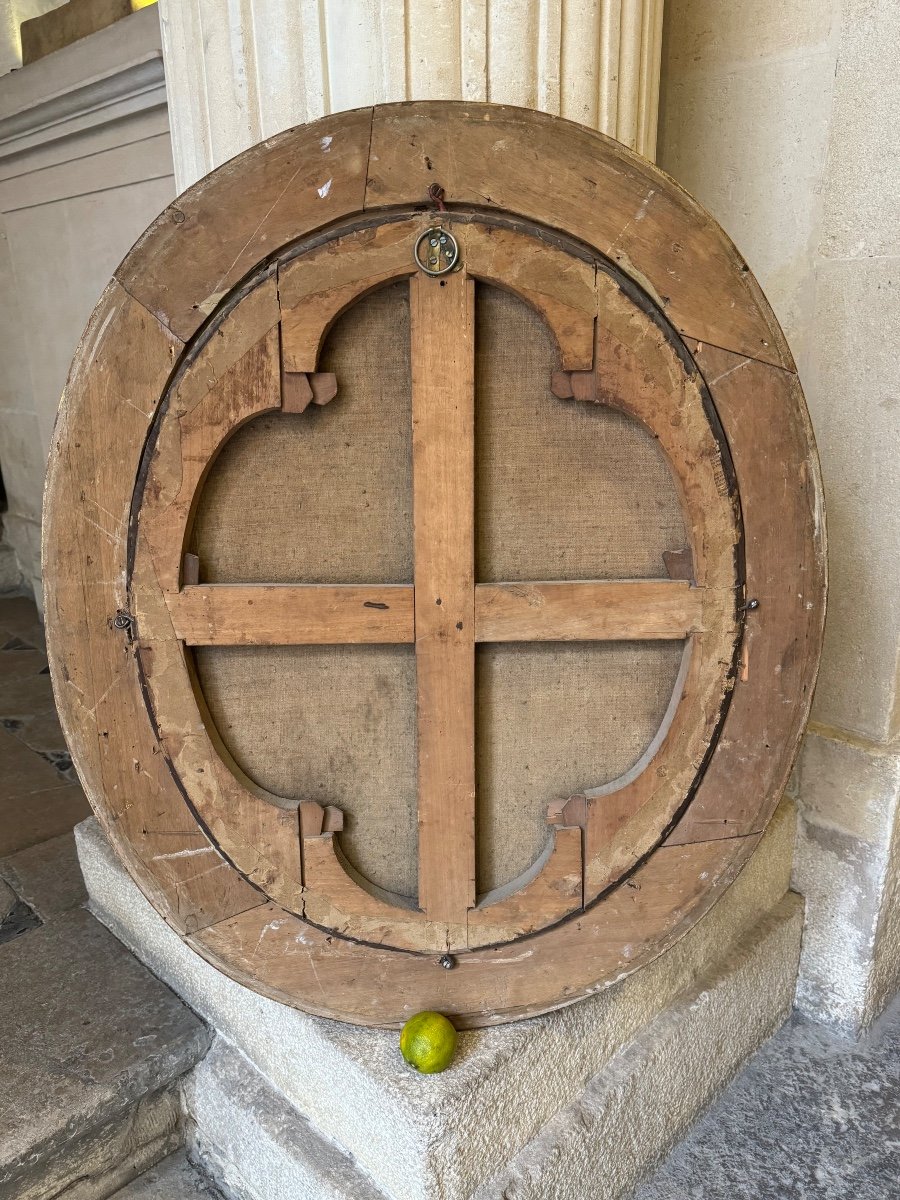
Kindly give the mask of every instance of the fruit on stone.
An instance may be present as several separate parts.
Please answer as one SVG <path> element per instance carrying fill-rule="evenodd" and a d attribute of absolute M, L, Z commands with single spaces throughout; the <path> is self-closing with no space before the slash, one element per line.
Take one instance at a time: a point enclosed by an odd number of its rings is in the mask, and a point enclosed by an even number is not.
<path fill-rule="evenodd" d="M 442 1014 L 431 1011 L 425 1011 L 412 1016 L 402 1028 L 400 1036 L 400 1049 L 404 1059 L 420 1073 L 429 1074 L 441 1072 L 449 1066 L 455 1054 L 457 1035 L 452 1023 Z"/>

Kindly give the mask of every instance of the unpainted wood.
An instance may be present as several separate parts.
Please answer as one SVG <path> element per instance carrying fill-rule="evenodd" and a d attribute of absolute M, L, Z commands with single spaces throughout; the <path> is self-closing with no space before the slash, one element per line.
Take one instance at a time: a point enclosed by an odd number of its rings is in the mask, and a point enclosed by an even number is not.
<path fill-rule="evenodd" d="M 166 595 L 176 634 L 188 645 L 280 645 L 370 643 L 407 643 L 415 641 L 414 589 L 406 585 L 214 585 L 186 586 L 179 592 Z M 680 639 L 703 630 L 704 590 L 681 582 L 657 581 L 568 583 L 548 582 L 475 585 L 475 642 L 536 641 L 652 640 Z"/>
<path fill-rule="evenodd" d="M 224 164 L 180 195 L 146 230 L 114 274 L 116 279 L 182 340 L 187 342 L 228 294 L 266 257 L 298 238 L 363 209 L 372 109 L 362 109 L 330 116 L 277 135 Z"/>
<path fill-rule="evenodd" d="M 218 584 L 184 588 L 181 592 L 166 595 L 176 635 L 188 645 L 287 645 L 361 643 L 410 643 L 414 641 L 413 587 L 401 585 L 231 585 Z"/>
<path fill-rule="evenodd" d="M 138 662 L 128 629 L 116 627 L 116 613 L 128 613 L 131 601 L 126 591 L 127 539 L 131 494 L 153 408 L 183 347 L 148 311 L 114 283 L 108 287 L 92 317 L 73 364 L 51 445 L 44 527 L 45 614 L 49 661 L 60 719 L 87 795 L 114 847 L 140 888 L 182 935 L 263 902 L 264 897 L 235 872 L 193 816 L 164 759 L 142 697 Z"/>
<path fill-rule="evenodd" d="M 410 283 L 412 368 L 416 658 L 418 702 L 419 901 L 421 907 L 431 920 L 462 927 L 475 898 L 474 810 L 475 799 L 474 754 L 474 283 L 461 272 L 439 280 L 419 274 Z"/>
<path fill-rule="evenodd" d="M 733 878 L 759 838 L 733 832 L 764 821 L 784 781 L 808 708 L 821 641 L 825 558 L 821 495 L 811 433 L 794 374 L 763 363 L 792 365 L 782 337 L 752 277 L 721 231 L 669 179 L 599 136 L 549 117 L 487 106 L 415 104 L 378 110 L 366 112 L 331 118 L 256 148 L 197 185 L 159 219 L 124 263 L 93 318 L 68 385 L 51 455 L 45 540 L 48 642 L 62 721 L 93 804 L 138 882 L 167 918 L 198 951 L 240 981 L 291 1004 L 362 1023 L 396 1023 L 428 1006 L 452 1013 L 460 1026 L 490 1024 L 557 1007 L 650 960 L 696 921 Z M 628 880 L 579 918 L 529 938 L 530 956 L 513 963 L 508 948 L 460 954 L 460 969 L 443 972 L 430 955 L 399 955 L 326 934 L 261 897 L 224 858 L 195 820 L 169 771 L 139 691 L 144 645 L 134 654 L 126 549 L 129 503 L 149 424 L 182 347 L 162 326 L 193 334 L 236 281 L 280 245 L 366 206 L 411 202 L 437 177 L 451 201 L 496 206 L 565 230 L 612 258 L 688 333 L 725 427 L 745 501 L 747 593 L 733 600 L 760 599 L 747 617 L 744 668 L 705 774 L 672 837 L 686 840 L 652 852 Z M 709 572 L 722 546 L 693 546 L 698 586 L 721 594 Z M 612 395 L 582 378 L 581 401 L 614 402 Z M 783 553 L 777 548 L 792 517 L 799 522 Z M 334 175 L 316 182 L 326 162 Z"/>
<path fill-rule="evenodd" d="M 661 730 L 643 758 L 622 779 L 588 793 L 589 802 L 585 838 L 585 898 L 589 902 L 650 851 L 660 829 L 667 825 L 696 781 L 711 740 L 721 722 L 732 685 L 728 667 L 735 660 L 739 627 L 735 586 L 735 553 L 740 540 L 738 500 L 730 491 L 729 465 L 704 407 L 700 378 L 691 374 L 657 324 L 637 309 L 609 276 L 598 275 L 600 303 L 593 372 L 572 373 L 573 398 L 567 402 L 607 404 L 624 410 L 655 432 L 673 470 L 692 543 L 690 548 L 697 589 L 674 582 L 668 585 L 702 593 L 703 615 L 687 649 L 679 686 Z"/>
<path fill-rule="evenodd" d="M 663 558 L 668 574 L 671 579 L 694 581 L 693 557 L 690 548 L 685 548 L 680 550 L 663 551 Z"/>
<path fill-rule="evenodd" d="M 303 413 L 313 401 L 313 393 L 309 376 L 305 373 L 284 371 L 282 382 L 282 410 L 287 413 Z"/>
<path fill-rule="evenodd" d="M 427 226 L 429 218 L 423 217 L 364 228 L 335 239 L 303 255 L 279 269 L 279 294 L 283 314 L 282 327 L 284 366 L 286 372 L 317 372 L 322 344 L 329 330 L 343 311 L 363 294 L 400 278 L 412 275 L 415 269 L 413 250 L 416 239 Z"/>
<path fill-rule="evenodd" d="M 437 180 L 444 189 L 447 202 L 501 210 L 574 235 L 620 267 L 654 299 L 680 333 L 791 369 L 793 364 L 786 341 L 758 285 L 728 237 L 695 200 L 642 157 L 596 131 L 546 115 L 504 105 L 427 101 L 376 106 L 374 113 L 365 205 L 367 209 L 407 202 Z"/>
<path fill-rule="evenodd" d="M 269 279 L 224 319 L 222 333 L 209 340 L 181 377 L 170 398 L 170 406 L 160 427 L 150 467 L 153 485 L 144 491 L 149 502 L 142 508 L 140 529 L 152 559 L 156 581 L 164 593 L 177 592 L 185 542 L 203 481 L 220 447 L 240 426 L 256 416 L 281 407 L 280 375 L 271 375 L 278 367 L 278 309 L 275 282 Z M 263 339 L 267 339 L 265 349 L 258 349 Z"/>
<path fill-rule="evenodd" d="M 466 924 L 455 925 L 427 918 L 411 899 L 385 893 L 362 880 L 339 853 L 333 834 L 324 833 L 320 836 L 304 838 L 303 847 L 305 889 L 303 915 L 316 925 L 362 941 L 406 951 L 433 954 L 464 950 L 467 944 Z"/>
<path fill-rule="evenodd" d="M 547 854 L 538 859 L 531 870 L 505 887 L 480 898 L 478 904 L 468 912 L 468 945 L 471 950 L 484 945 L 506 942 L 534 933 L 581 910 L 583 903 L 583 874 L 582 829 L 574 827 L 556 826 L 551 828 Z"/>
<path fill-rule="evenodd" d="M 166 600 L 178 594 L 178 570 L 199 485 L 218 449 L 232 431 L 254 415 L 281 407 L 279 329 L 271 328 L 217 379 L 203 352 L 191 364 L 173 394 L 149 469 L 139 525 L 132 578 L 138 643 L 143 672 L 158 727 L 159 742 L 178 774 L 193 806 L 228 857 L 248 879 L 292 911 L 300 911 L 302 886 L 298 802 L 269 795 L 250 781 L 228 754 L 194 686 L 183 648 L 174 631 Z M 235 344 L 242 345 L 272 316 L 273 282 L 267 283 L 262 298 L 254 296 L 236 309 L 231 318 Z M 214 337 L 209 353 L 222 354 Z M 206 393 L 197 382 L 198 377 L 207 383 Z"/>
<path fill-rule="evenodd" d="M 740 603 L 757 602 L 745 615 L 741 667 L 731 701 L 727 729 L 681 822 L 669 837 L 670 844 L 755 833 L 765 827 L 784 791 L 810 709 L 824 629 L 826 586 L 826 551 L 821 481 L 811 426 L 796 375 L 717 348 L 688 341 L 708 386 L 729 441 L 741 486 L 746 546 L 746 589 Z"/>
<path fill-rule="evenodd" d="M 549 582 L 484 584 L 475 587 L 476 640 L 490 642 L 521 641 L 659 640 L 680 639 L 703 630 L 704 591 L 684 583 L 666 581 Z"/>
<path fill-rule="evenodd" d="M 274 999 L 295 1004 L 302 995 L 305 1010 L 365 1025 L 398 1027 L 423 1008 L 445 1012 L 459 1029 L 488 1026 L 532 1016 L 574 1002 L 653 960 L 688 931 L 722 893 L 759 841 L 757 836 L 661 848 L 636 871 L 629 881 L 576 919 L 532 936 L 519 946 L 477 949 L 458 957 L 454 970 L 442 970 L 435 955 L 397 955 L 387 950 L 360 946 L 308 926 L 272 904 L 227 920 L 190 938 L 188 943 L 214 965 Z"/>
<path fill-rule="evenodd" d="M 597 311 L 596 268 L 549 243 L 511 229 L 474 222 L 450 225 L 460 243 L 465 271 L 474 278 L 513 291 L 538 311 L 552 332 L 558 348 L 562 367 L 567 371 L 590 370 L 593 363 L 594 329 Z"/>

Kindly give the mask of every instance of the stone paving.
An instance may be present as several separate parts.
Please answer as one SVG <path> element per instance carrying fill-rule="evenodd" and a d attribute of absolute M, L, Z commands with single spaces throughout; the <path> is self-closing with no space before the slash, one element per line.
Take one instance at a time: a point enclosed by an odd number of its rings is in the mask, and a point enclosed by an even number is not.
<path fill-rule="evenodd" d="M 57 721 L 38 614 L 30 598 L 0 596 L 0 1080 L 0 1200 L 36 1200 L 64 1194 L 79 1200 L 100 1200 L 125 1184 L 122 1200 L 178 1200 L 218 1195 L 179 1155 L 159 1161 L 183 1143 L 179 1082 L 205 1053 L 210 1036 L 202 1022 L 83 907 L 87 898 L 71 828 L 89 813 Z"/>
<path fill-rule="evenodd" d="M 32 599 L 25 597 L 0 597 L 0 859 L 66 832 L 90 813 L 89 807 L 78 781 L 57 719 L 44 646 L 42 626 Z"/>
<path fill-rule="evenodd" d="M 796 1015 L 761 1050 L 652 1177 L 635 1191 L 632 1200 L 898 1200 L 900 1196 L 900 997 L 865 1038 L 855 1043 Z"/>

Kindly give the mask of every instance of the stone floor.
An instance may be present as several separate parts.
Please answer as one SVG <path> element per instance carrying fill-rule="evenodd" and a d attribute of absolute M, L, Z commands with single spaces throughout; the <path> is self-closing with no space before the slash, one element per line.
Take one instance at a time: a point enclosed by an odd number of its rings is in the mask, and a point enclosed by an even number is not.
<path fill-rule="evenodd" d="M 852 1043 L 796 1015 L 768 1042 L 650 1180 L 638 1188 L 631 1200 L 898 1200 L 900 1196 L 900 996 L 865 1039 Z"/>
<path fill-rule="evenodd" d="M 180 1151 L 158 1164 L 139 1178 L 116 1193 L 112 1200 L 195 1200 L 221 1200 L 220 1193 L 188 1162 L 184 1152 Z"/>
<path fill-rule="evenodd" d="M 79 785 L 57 719 L 45 653 L 42 627 L 32 599 L 25 597 L 0 597 L 0 860 L 66 832 L 88 814 L 90 809 Z"/>
<path fill-rule="evenodd" d="M 210 1035 L 201 1021 L 83 908 L 87 897 L 71 830 L 90 810 L 77 781 L 56 716 L 38 614 L 30 598 L 0 596 L 0 1081 L 0 1200 L 63 1195 L 92 1197 L 115 1195 L 123 1200 L 212 1200 L 219 1195 L 183 1158 L 179 1092 L 181 1078 L 206 1052 Z"/>

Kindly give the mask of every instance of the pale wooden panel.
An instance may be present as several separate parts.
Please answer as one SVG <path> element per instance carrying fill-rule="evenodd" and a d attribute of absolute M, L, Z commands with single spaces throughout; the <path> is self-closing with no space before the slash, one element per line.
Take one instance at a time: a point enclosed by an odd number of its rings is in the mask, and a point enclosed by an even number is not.
<path fill-rule="evenodd" d="M 403 585 L 214 585 L 187 586 L 179 593 L 166 596 L 176 634 L 189 645 L 284 645 L 374 643 L 404 643 L 414 641 L 414 589 Z M 482 642 L 530 641 L 661 640 L 683 637 L 702 628 L 704 592 L 685 583 L 664 581 L 620 582 L 545 582 L 478 585 L 475 590 L 475 640 Z"/>
<path fill-rule="evenodd" d="M 826 591 L 826 550 L 821 478 L 809 420 L 796 376 L 712 347 L 689 343 L 709 385 L 732 449 L 744 506 L 747 598 L 759 603 L 746 617 L 740 667 L 723 735 L 690 807 L 670 840 L 687 842 L 702 838 L 727 837 L 763 830 L 785 788 L 809 710 L 822 642 Z M 743 787 L 750 762 L 754 787 Z M 774 485 L 766 467 L 773 464 L 778 476 Z"/>
<path fill-rule="evenodd" d="M 609 643 L 484 644 L 477 648 L 477 833 L 479 894 L 500 887 L 528 868 L 541 853 L 548 839 L 547 810 L 552 800 L 603 785 L 625 773 L 643 754 L 662 722 L 677 679 L 682 650 L 682 642 Z"/>
<path fill-rule="evenodd" d="M 344 813 L 344 828 L 339 837 L 341 850 L 364 877 L 388 892 L 416 896 L 415 666 L 412 646 L 203 647 L 194 651 L 198 677 L 216 730 L 237 764 L 256 784 L 275 795 L 339 807 Z"/>
<path fill-rule="evenodd" d="M 167 598 L 176 634 L 189 645 L 279 645 L 369 643 L 401 643 L 414 641 L 413 589 L 405 586 L 243 585 L 220 585 L 190 586 Z"/>
<path fill-rule="evenodd" d="M 476 638 L 480 642 L 622 640 L 663 640 L 683 637 L 702 628 L 703 610 L 703 591 L 683 582 L 658 581 L 620 582 L 545 582 L 479 585 L 475 596 Z"/>
<path fill-rule="evenodd" d="M 199 502 L 192 547 L 200 557 L 201 583 L 412 583 L 412 511 L 408 288 L 402 283 L 363 298 L 338 320 L 325 342 L 320 360 L 321 369 L 337 374 L 338 396 L 323 408 L 312 405 L 302 414 L 275 414 L 252 421 L 232 438 L 212 467 Z"/>
<path fill-rule="evenodd" d="M 321 345 L 334 319 L 361 293 L 402 275 L 411 275 L 415 269 L 413 247 L 419 233 L 428 226 L 429 216 L 355 231 L 304 254 L 279 270 L 279 295 L 282 308 L 282 344 L 285 370 L 292 372 L 313 372 L 317 370 Z"/>
<path fill-rule="evenodd" d="M 510 293 L 481 284 L 477 288 L 476 523 L 476 572 L 479 582 L 555 579 L 666 578 L 663 551 L 683 549 L 688 543 L 673 476 L 653 435 L 630 416 L 608 408 L 559 400 L 550 393 L 550 375 L 558 364 L 557 350 L 549 330 L 533 309 Z"/>

